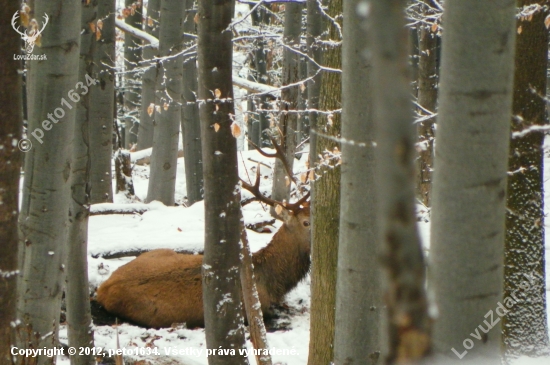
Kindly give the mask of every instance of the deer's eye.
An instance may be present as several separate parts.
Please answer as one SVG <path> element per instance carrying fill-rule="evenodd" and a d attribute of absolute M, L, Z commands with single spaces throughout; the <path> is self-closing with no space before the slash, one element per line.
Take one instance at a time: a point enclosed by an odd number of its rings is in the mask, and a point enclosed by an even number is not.
<path fill-rule="evenodd" d="M 304 220 L 303 225 L 306 227 L 310 226 L 310 222 L 309 221 L 305 221 Z"/>

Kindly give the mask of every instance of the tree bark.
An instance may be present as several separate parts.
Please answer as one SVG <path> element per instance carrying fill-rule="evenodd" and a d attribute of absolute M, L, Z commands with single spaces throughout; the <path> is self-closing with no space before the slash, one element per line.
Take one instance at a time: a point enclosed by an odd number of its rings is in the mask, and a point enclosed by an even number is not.
<path fill-rule="evenodd" d="M 447 0 L 442 57 L 436 155 L 437 167 L 434 171 L 430 261 L 430 282 L 437 296 L 438 319 L 434 324 L 433 339 L 435 353 L 449 363 L 501 364 L 501 328 L 497 326 L 489 331 L 497 322 L 483 322 L 503 300 L 504 227 L 507 168 L 514 63 L 515 23 L 515 0 L 484 1 L 470 0 Z M 472 337 L 478 333 L 482 337 L 478 340 Z"/>
<path fill-rule="evenodd" d="M 123 148 L 129 149 L 137 140 L 139 124 L 139 114 L 140 96 L 141 92 L 140 87 L 140 79 L 134 70 L 142 59 L 141 40 L 133 37 L 125 33 L 124 50 L 125 69 L 124 80 L 124 102 L 125 116 L 124 141 Z M 125 19 L 126 23 L 138 29 L 142 29 L 142 19 L 141 2 L 134 0 L 125 0 L 126 11 L 128 12 Z"/>
<path fill-rule="evenodd" d="M 317 173 L 321 176 L 314 184 L 313 196 L 312 225 L 311 307 L 310 324 L 310 339 L 308 365 L 328 364 L 333 360 L 336 293 L 336 284 L 340 211 L 340 158 L 337 151 L 333 156 L 332 152 L 341 150 L 340 144 L 331 139 L 321 137 L 317 139 L 317 149 L 316 154 L 325 157 L 319 164 Z M 332 110 L 339 109 L 341 105 L 341 73 L 327 72 L 321 77 L 321 84 L 319 106 L 320 110 Z M 323 114 L 318 119 L 318 128 L 323 134 L 337 138 L 340 136 L 341 122 L 341 116 L 338 112 L 328 117 Z M 323 61 L 326 66 L 335 69 L 341 69 L 342 65 L 341 45 L 323 48 Z M 343 0 L 331 0 L 327 12 L 332 18 L 339 19 L 339 25 L 342 26 Z M 339 31 L 333 24 L 329 24 L 329 39 L 335 42 L 341 41 Z"/>
<path fill-rule="evenodd" d="M 27 154 L 25 164 L 25 177 L 19 225 L 20 229 L 20 250 L 23 263 L 21 270 L 21 280 L 18 286 L 19 296 L 18 316 L 24 324 L 19 329 L 20 347 L 51 348 L 57 345 L 57 334 L 59 322 L 59 312 L 65 267 L 64 262 L 69 221 L 71 160 L 76 104 L 68 96 L 71 91 L 81 94 L 84 88 L 77 86 L 78 79 L 81 11 L 81 1 L 52 0 L 45 2 L 36 2 L 35 14 L 47 13 L 49 21 L 42 34 L 41 47 L 35 47 L 34 52 L 47 55 L 47 61 L 41 62 L 33 61 L 29 76 L 30 89 L 29 106 L 29 130 L 39 136 L 38 130 L 44 128 L 42 143 L 37 142 Z M 56 359 L 39 356 L 36 364 L 52 364 Z"/>
<path fill-rule="evenodd" d="M 430 328 L 431 320 L 428 315 L 428 305 L 425 290 L 425 268 L 422 250 L 416 226 L 414 176 L 415 139 L 413 110 L 410 94 L 410 72 L 408 54 L 409 33 L 406 27 L 405 6 L 408 0 L 373 0 L 369 17 L 371 21 L 369 31 L 372 44 L 373 64 L 377 143 L 376 159 L 379 224 L 378 229 L 380 249 L 385 271 L 384 292 L 387 314 L 387 322 L 385 326 L 382 340 L 384 348 L 383 361 L 388 364 L 406 363 L 410 364 L 419 363 L 430 351 Z M 366 14 L 369 9 L 362 9 Z"/>
<path fill-rule="evenodd" d="M 234 113 L 232 75 L 232 32 L 228 28 L 234 13 L 235 4 L 233 0 L 205 0 L 199 2 L 198 15 L 199 112 L 200 113 L 204 178 L 205 224 L 205 248 L 202 272 L 203 299 L 205 312 L 205 321 L 206 343 L 208 349 L 235 349 L 237 356 L 225 356 L 215 355 L 207 357 L 210 365 L 229 364 L 248 364 L 248 359 L 238 355 L 238 349 L 245 349 L 244 323 L 239 282 L 240 252 L 240 200 L 236 140 L 231 133 L 232 117 Z"/>
<path fill-rule="evenodd" d="M 299 80 L 299 56 L 289 48 L 299 49 L 301 32 L 302 6 L 300 3 L 287 3 L 285 6 L 285 19 L 284 26 L 283 41 L 286 46 L 283 50 L 283 69 L 282 82 L 284 86 L 295 83 Z M 290 171 L 292 174 L 294 162 L 294 157 L 296 146 L 297 117 L 296 113 L 285 113 L 288 111 L 296 111 L 298 96 L 298 86 L 284 88 L 281 93 L 280 110 L 278 125 L 278 131 L 280 132 L 273 136 L 284 149 Z M 273 177 L 272 198 L 278 201 L 289 200 L 291 177 L 287 173 L 281 160 L 277 159 L 275 162 Z M 270 209 L 272 215 L 276 216 L 275 210 L 272 206 Z"/>
<path fill-rule="evenodd" d="M 180 0 L 161 0 L 161 16 L 159 46 L 159 57 L 170 57 L 159 62 L 159 74 L 157 78 L 153 147 L 151 158 L 150 175 L 147 198 L 147 202 L 157 200 L 168 206 L 173 206 L 175 202 L 175 188 L 177 168 L 177 156 L 182 103 L 183 79 L 183 37 L 185 10 L 185 2 Z"/>
<path fill-rule="evenodd" d="M 115 24 L 116 13 L 114 0 L 98 0 L 97 7 L 96 38 L 94 53 L 94 68 L 92 77 L 99 80 L 99 84 L 90 88 L 89 123 L 89 142 L 92 147 L 89 152 L 91 165 L 90 176 L 91 189 L 90 194 L 90 204 L 113 202 L 112 172 L 113 138 L 113 123 L 115 108 L 113 95 L 115 80 L 114 69 L 116 33 Z"/>
<path fill-rule="evenodd" d="M 198 107 L 196 96 L 198 90 L 196 61 L 197 57 L 193 55 L 185 58 L 183 65 L 183 102 L 181 122 L 181 128 L 183 135 L 183 142 L 186 184 L 188 204 L 192 204 L 203 199 L 203 180 L 202 147 L 200 132 L 200 123 Z M 196 33 L 195 26 L 194 17 L 196 13 L 194 9 L 194 0 L 187 0 L 185 9 L 186 13 L 185 18 L 184 29 L 185 33 L 192 34 Z M 184 48 L 187 48 L 195 44 L 196 38 L 189 36 L 184 36 Z"/>
<path fill-rule="evenodd" d="M 520 137 L 514 137 L 511 141 L 509 155 L 508 191 L 506 217 L 505 263 L 504 271 L 505 283 L 505 298 L 517 291 L 519 297 L 525 298 L 514 305 L 503 318 L 503 338 L 507 357 L 513 358 L 523 355 L 534 357 L 548 355 L 549 347 L 546 307 L 544 233 L 543 186 L 543 152 L 544 132 L 532 132 Z M 530 19 L 521 18 L 516 25 L 522 31 L 517 35 L 514 86 L 513 117 L 511 124 L 512 131 L 521 131 L 532 126 L 547 125 L 547 119 L 544 100 L 540 95 L 545 95 L 548 55 L 548 31 L 544 24 L 548 11 L 539 11 Z M 524 6 L 541 2 L 530 0 L 520 0 L 517 5 Z"/>
<path fill-rule="evenodd" d="M 377 220 L 376 210 L 365 207 L 376 207 L 375 176 L 375 128 L 373 114 L 372 61 L 364 56 L 368 45 L 365 36 L 366 15 L 355 11 L 362 0 L 344 1 L 343 13 L 345 18 L 342 64 L 342 138 L 349 142 L 342 144 L 340 223 L 340 231 L 338 255 L 334 351 L 334 361 L 335 365 L 356 364 L 376 365 L 380 363 L 381 345 L 380 335 L 383 305 L 377 246 Z"/>
<path fill-rule="evenodd" d="M 154 108 L 155 98 L 155 92 L 157 76 L 157 71 L 156 62 L 151 60 L 158 55 L 158 50 L 154 49 L 150 44 L 143 48 L 143 59 L 150 62 L 144 64 L 147 68 L 143 74 L 142 79 L 141 109 L 137 145 L 137 149 L 140 150 L 152 147 L 153 143 L 153 129 L 154 131 L 153 121 L 154 109 L 151 109 L 151 103 Z M 147 7 L 147 17 L 145 21 L 144 28 L 147 33 L 158 39 L 159 37 L 160 8 L 161 0 L 149 0 Z"/>
<path fill-rule="evenodd" d="M 92 127 L 90 93 L 85 93 L 77 106 L 73 143 L 73 160 L 71 166 L 71 194 L 69 214 L 69 230 L 66 266 L 67 270 L 65 292 L 67 327 L 69 345 L 76 348 L 85 347 L 93 347 L 93 332 L 91 326 L 91 315 L 87 260 L 87 248 L 88 226 L 91 186 L 90 180 L 91 170 L 90 127 Z M 82 2 L 80 60 L 78 80 L 85 80 L 85 76 L 93 77 L 95 49 L 98 45 L 96 39 L 97 23 L 99 14 L 97 5 L 93 3 L 86 4 Z M 96 363 L 93 354 L 70 356 L 71 365 L 92 365 Z"/>
<path fill-rule="evenodd" d="M 419 27 L 419 51 L 418 74 L 418 94 L 417 101 L 420 106 L 434 113 L 436 113 L 438 76 L 437 63 L 437 35 L 431 29 L 430 25 L 421 24 Z M 417 195 L 423 204 L 428 207 L 431 205 L 431 193 L 433 162 L 434 132 L 433 126 L 435 122 L 435 118 L 417 123 L 417 129 L 419 148 L 419 152 L 417 174 Z M 430 15 L 430 7 L 422 4 L 423 15 L 426 16 Z M 431 3 L 433 0 L 423 0 L 427 3 Z M 420 114 L 425 114 L 421 110 Z"/>
<path fill-rule="evenodd" d="M 11 346 L 15 346 L 14 328 L 10 324 L 16 320 L 16 303 L 17 295 L 16 290 L 18 241 L 17 230 L 19 183 L 22 157 L 20 151 L 28 142 L 20 142 L 22 127 L 22 111 L 21 98 L 22 94 L 21 79 L 19 73 L 20 63 L 12 60 L 13 55 L 20 53 L 21 38 L 14 36 L 12 27 L 7 21 L 0 22 L 0 60 L 0 79 L 3 83 L 0 93 L 0 121 L 0 185 L 0 308 L 0 364 L 12 364 Z M 19 8 L 19 2 L 9 2 L 0 8 L 0 19 L 10 19 Z"/>

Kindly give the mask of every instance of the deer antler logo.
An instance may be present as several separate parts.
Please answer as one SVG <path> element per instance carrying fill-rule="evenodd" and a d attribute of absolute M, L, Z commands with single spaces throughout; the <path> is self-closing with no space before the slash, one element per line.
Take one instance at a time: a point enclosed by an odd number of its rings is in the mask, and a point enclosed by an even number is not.
<path fill-rule="evenodd" d="M 16 24 L 17 19 L 19 16 L 19 11 L 13 15 L 11 23 L 14 30 L 21 35 L 21 37 L 25 42 L 25 49 L 28 54 L 32 53 L 35 45 L 40 42 L 40 36 L 43 31 L 48 23 L 49 19 L 48 15 L 45 13 L 43 17 L 44 21 L 42 29 L 38 30 L 38 23 L 34 18 L 29 22 L 29 26 L 27 30 L 23 31 L 19 31 L 19 25 Z"/>

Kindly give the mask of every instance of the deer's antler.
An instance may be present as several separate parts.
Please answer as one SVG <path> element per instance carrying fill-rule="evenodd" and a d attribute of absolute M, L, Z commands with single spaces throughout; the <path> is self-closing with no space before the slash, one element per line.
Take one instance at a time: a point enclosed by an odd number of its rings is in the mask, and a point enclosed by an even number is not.
<path fill-rule="evenodd" d="M 19 16 L 19 12 L 16 12 L 13 16 L 11 22 L 11 24 L 13 28 L 16 32 L 22 36 L 27 36 L 26 32 L 21 32 L 19 29 L 19 25 L 16 24 L 17 19 Z"/>

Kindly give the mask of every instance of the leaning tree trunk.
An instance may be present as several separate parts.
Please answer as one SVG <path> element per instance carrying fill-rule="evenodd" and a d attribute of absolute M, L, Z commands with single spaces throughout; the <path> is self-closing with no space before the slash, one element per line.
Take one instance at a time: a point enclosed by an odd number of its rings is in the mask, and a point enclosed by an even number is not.
<path fill-rule="evenodd" d="M 65 267 L 64 262 L 68 229 L 68 213 L 70 204 L 70 184 L 72 145 L 76 107 L 75 96 L 84 92 L 85 80 L 78 80 L 80 35 L 81 0 L 53 0 L 36 2 L 35 14 L 48 14 L 49 22 L 42 34 L 41 47 L 35 47 L 34 52 L 47 55 L 47 62 L 33 62 L 29 76 L 30 91 L 29 100 L 29 130 L 33 136 L 42 136 L 41 141 L 36 141 L 26 157 L 25 166 L 25 177 L 20 218 L 20 245 L 23 261 L 19 286 L 19 297 L 18 316 L 23 323 L 19 329 L 20 345 L 30 343 L 36 348 L 52 348 L 57 345 L 57 334 L 59 322 L 59 314 Z M 37 364 L 52 364 L 56 359 L 39 356 Z"/>
<path fill-rule="evenodd" d="M 93 347 L 93 332 L 91 324 L 90 296 L 88 278 L 87 253 L 88 225 L 91 186 L 90 182 L 91 162 L 90 134 L 89 129 L 91 125 L 90 94 L 86 93 L 82 96 L 77 108 L 73 146 L 73 160 L 71 166 L 71 197 L 69 215 L 69 230 L 66 266 L 67 270 L 65 295 L 69 346 L 76 348 L 87 347 Z M 94 50 L 96 42 L 98 7 L 92 3 L 88 4 L 82 3 L 80 60 L 79 73 L 79 80 L 94 76 Z M 71 365 L 94 365 L 95 361 L 93 354 L 71 356 Z M 96 27 L 90 27 L 94 23 Z"/>
<path fill-rule="evenodd" d="M 308 72 L 308 77 L 313 78 L 308 82 L 307 89 L 308 97 L 307 108 L 311 110 L 309 114 L 310 140 L 310 149 L 309 164 L 313 168 L 317 160 L 316 147 L 317 135 L 316 135 L 318 115 L 317 111 L 319 104 L 319 98 L 321 82 L 321 74 L 318 66 L 322 60 L 322 49 L 319 43 L 323 30 L 323 24 L 320 6 L 321 1 L 317 0 L 307 0 L 307 29 L 306 40 L 308 51 L 309 61 L 307 66 Z"/>
<path fill-rule="evenodd" d="M 430 282 L 437 296 L 438 319 L 434 324 L 433 339 L 435 353 L 449 363 L 501 364 L 501 328 L 497 324 L 502 311 L 503 280 L 505 201 L 514 61 L 515 25 L 515 3 L 509 0 L 482 1 L 474 0 L 447 0 L 442 59 L 436 154 L 436 168 L 434 173 L 431 236 L 430 271 Z M 510 297 L 503 301 L 508 306 Z"/>
<path fill-rule="evenodd" d="M 197 78 L 196 55 L 186 56 L 183 65 L 183 103 L 181 121 L 181 128 L 183 135 L 183 143 L 185 170 L 187 198 L 190 205 L 203 199 L 203 172 L 200 129 L 200 123 L 198 107 L 196 96 L 198 88 Z M 190 34 L 196 33 L 194 18 L 196 11 L 193 9 L 195 0 L 186 0 L 184 29 L 185 33 Z M 195 38 L 186 34 L 184 37 L 184 48 L 192 47 L 195 43 Z"/>
<path fill-rule="evenodd" d="M 130 148 L 133 144 L 137 142 L 139 123 L 140 87 L 140 79 L 134 69 L 138 66 L 142 59 L 141 41 L 133 37 L 126 33 L 124 43 L 124 57 L 125 63 L 124 86 L 125 132 L 123 137 L 124 141 L 123 148 Z M 134 0 L 125 0 L 125 22 L 135 28 L 142 29 L 142 15 L 141 2 Z"/>
<path fill-rule="evenodd" d="M 96 38 L 94 53 L 94 77 L 99 80 L 98 84 L 90 87 L 89 126 L 89 144 L 94 147 L 90 149 L 90 182 L 91 186 L 90 197 L 90 204 L 109 202 L 113 202 L 112 171 L 113 139 L 113 122 L 115 110 L 114 89 L 115 80 L 114 69 L 116 33 L 115 28 L 115 0 L 97 0 L 97 20 L 95 28 Z"/>
<path fill-rule="evenodd" d="M 292 49 L 299 49 L 301 32 L 302 6 L 300 3 L 287 3 L 285 7 L 285 17 L 283 39 L 285 46 L 283 50 L 283 71 L 282 82 L 284 86 L 298 82 L 299 74 L 299 57 Z M 296 111 L 298 95 L 298 86 L 283 88 L 281 95 L 281 101 L 280 114 L 278 124 L 278 132 L 274 137 L 284 149 L 290 173 L 293 171 L 294 157 L 296 146 L 297 116 Z M 272 199 L 280 201 L 289 200 L 291 176 L 287 176 L 287 172 L 282 161 L 278 158 L 275 162 L 273 176 Z M 274 208 L 272 206 L 271 211 L 272 215 L 276 215 Z M 286 111 L 293 111 L 287 114 Z"/>
<path fill-rule="evenodd" d="M 432 30 L 430 25 L 420 24 L 418 34 L 419 46 L 418 77 L 418 91 L 417 102 L 423 108 L 433 113 L 436 113 L 438 74 L 437 65 L 437 42 L 438 35 Z M 417 195 L 422 203 L 428 207 L 431 205 L 431 192 L 433 165 L 434 129 L 435 117 L 417 124 L 417 129 L 419 148 L 419 152 L 417 174 Z M 427 16 L 431 14 L 428 6 L 422 3 L 423 15 Z M 431 4 L 433 0 L 423 0 L 423 2 Z M 420 114 L 426 114 L 424 111 L 419 108 Z"/>
<path fill-rule="evenodd" d="M 383 337 L 384 362 L 388 364 L 406 363 L 411 364 L 418 363 L 430 352 L 430 328 L 431 320 L 428 315 L 428 305 L 424 287 L 425 281 L 425 268 L 421 245 L 416 226 L 414 177 L 415 133 L 413 123 L 414 118 L 410 93 L 410 86 L 408 54 L 408 33 L 404 10 L 407 0 L 372 0 L 369 31 L 372 43 L 373 64 L 377 143 L 377 190 L 379 222 L 378 233 L 380 248 L 385 273 L 384 284 L 384 295 L 387 313 L 387 324 L 383 331 L 387 331 L 388 338 Z"/>
<path fill-rule="evenodd" d="M 245 348 L 244 323 L 239 282 L 240 252 L 240 198 L 238 172 L 236 139 L 232 134 L 232 116 L 234 112 L 232 77 L 232 32 L 229 26 L 234 13 L 235 4 L 233 0 L 204 0 L 199 2 L 198 15 L 198 46 L 200 115 L 204 172 L 205 226 L 205 246 L 202 270 L 203 294 L 207 349 L 232 349 L 237 351 L 237 356 L 225 356 L 215 355 L 207 357 L 210 365 L 227 364 L 248 364 L 248 359 L 238 355 L 238 350 Z"/>
<path fill-rule="evenodd" d="M 159 41 L 159 57 L 167 57 L 159 63 L 159 73 L 157 80 L 155 111 L 155 124 L 148 190 L 147 202 L 158 200 L 168 206 L 174 206 L 178 145 L 181 116 L 181 109 L 183 85 L 183 57 L 181 53 L 183 46 L 183 37 L 185 9 L 185 1 L 177 0 L 161 0 L 161 17 Z"/>
<path fill-rule="evenodd" d="M 344 1 L 343 13 L 345 18 L 342 64 L 342 138 L 351 142 L 342 144 L 340 231 L 338 255 L 334 348 L 334 361 L 335 365 L 358 364 L 373 365 L 379 363 L 382 342 L 379 335 L 381 326 L 383 304 L 380 285 L 380 275 L 377 246 L 376 209 L 365 209 L 376 206 L 374 130 L 371 60 L 366 58 L 365 53 L 367 46 L 363 32 L 366 21 L 366 15 L 355 11 L 362 0 Z"/>
<path fill-rule="evenodd" d="M 154 49 L 151 45 L 146 45 L 143 49 L 143 59 L 147 62 L 143 65 L 147 67 L 142 76 L 142 87 L 141 102 L 140 121 L 137 142 L 137 149 L 140 150 L 152 147 L 153 141 L 153 121 L 155 98 L 155 92 L 157 76 L 157 71 L 156 62 L 152 59 L 158 55 L 158 51 Z M 161 0 L 149 0 L 147 7 L 147 17 L 145 20 L 144 28 L 147 33 L 158 39 L 159 37 L 160 8 Z"/>
<path fill-rule="evenodd" d="M 534 357 L 547 355 L 549 350 L 546 305 L 543 191 L 543 152 L 544 134 L 541 130 L 521 135 L 522 130 L 547 124 L 545 100 L 540 96 L 545 94 L 548 56 L 548 31 L 544 25 L 548 11 L 539 11 L 530 18 L 522 18 L 517 25 L 522 30 L 517 34 L 512 129 L 520 133 L 512 139 L 509 152 L 508 196 L 507 201 L 505 257 L 505 297 L 517 291 L 519 297 L 524 299 L 515 304 L 503 318 L 503 338 L 507 356 L 513 358 L 523 355 Z M 539 1 L 521 0 L 518 5 L 523 6 L 539 3 Z"/>
<path fill-rule="evenodd" d="M 313 198 L 312 223 L 311 311 L 310 322 L 310 339 L 308 365 L 329 364 L 333 359 L 333 352 L 336 293 L 336 270 L 338 254 L 340 199 L 340 159 L 339 152 L 341 145 L 332 139 L 318 137 L 316 154 L 321 154 L 324 158 L 318 167 L 317 173 L 321 176 L 314 184 Z M 324 73 L 321 82 L 319 109 L 328 111 L 339 109 L 341 105 L 341 74 L 336 72 Z M 328 116 L 322 115 L 318 120 L 318 129 L 325 135 L 333 136 L 337 139 L 340 135 L 341 116 L 338 112 Z M 324 64 L 328 67 L 339 70 L 342 66 L 341 43 L 337 45 L 324 49 Z M 327 11 L 330 17 L 340 19 L 339 25 L 342 26 L 343 0 L 331 0 Z M 336 42 L 341 41 L 340 29 L 330 23 L 329 38 Z"/>
<path fill-rule="evenodd" d="M 0 79 L 3 83 L 0 93 L 0 121 L 0 185 L 0 307 L 0 364 L 12 364 L 11 346 L 15 346 L 14 328 L 9 324 L 15 322 L 16 316 L 16 305 L 17 251 L 17 227 L 19 187 L 21 160 L 20 148 L 25 146 L 28 142 L 19 142 L 22 130 L 21 87 L 21 79 L 18 71 L 20 64 L 11 60 L 14 54 L 19 54 L 21 41 L 19 37 L 14 36 L 12 27 L 6 20 L 0 23 L 0 60 Z M 18 2 L 7 2 L 0 10 L 0 19 L 9 19 L 19 8 Z"/>

